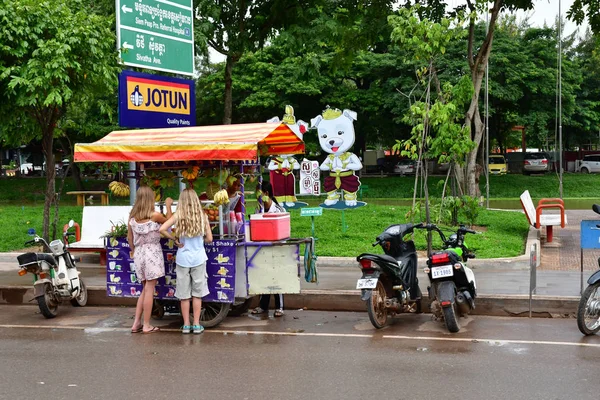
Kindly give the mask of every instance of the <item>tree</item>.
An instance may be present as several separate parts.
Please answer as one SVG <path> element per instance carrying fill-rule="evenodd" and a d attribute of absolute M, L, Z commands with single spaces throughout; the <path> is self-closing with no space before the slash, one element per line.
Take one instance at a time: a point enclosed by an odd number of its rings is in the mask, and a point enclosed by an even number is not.
<path fill-rule="evenodd" d="M 196 17 L 200 22 L 197 26 L 199 37 L 208 45 L 226 57 L 226 63 L 224 73 L 224 107 L 223 124 L 232 124 L 232 78 L 233 68 L 244 54 L 261 48 L 267 39 L 273 35 L 277 30 L 291 23 L 300 23 L 303 9 L 308 8 L 313 3 L 309 0 L 296 1 L 274 0 L 255 1 L 211 0 L 195 0 Z"/>
<path fill-rule="evenodd" d="M 49 232 L 50 207 L 55 198 L 55 164 L 53 146 L 55 128 L 70 105 L 88 101 L 91 93 L 109 90 L 114 83 L 118 72 L 114 35 L 111 18 L 94 14 L 92 8 L 80 0 L 50 0 L 42 2 L 35 0 L 0 0 L 0 85 L 6 89 L 5 95 L 7 102 L 2 101 L 3 114 L 10 112 L 24 114 L 37 125 L 46 159 L 46 187 L 43 226 L 43 236 L 48 240 Z M 15 130 L 8 132 L 4 133 L 17 138 L 23 133 Z"/>

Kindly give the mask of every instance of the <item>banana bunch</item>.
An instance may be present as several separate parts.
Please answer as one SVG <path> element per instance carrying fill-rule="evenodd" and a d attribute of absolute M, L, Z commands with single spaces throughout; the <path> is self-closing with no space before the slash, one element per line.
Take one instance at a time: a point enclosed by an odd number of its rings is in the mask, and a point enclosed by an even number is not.
<path fill-rule="evenodd" d="M 109 189 L 113 195 L 117 196 L 118 197 L 128 197 L 130 194 L 130 190 L 129 186 L 121 182 L 116 181 L 112 181 L 109 185 Z"/>
<path fill-rule="evenodd" d="M 160 190 L 156 190 L 155 192 L 154 190 L 155 198 L 155 202 L 160 202 L 161 198 Z"/>
<path fill-rule="evenodd" d="M 229 202 L 229 197 L 227 192 L 224 188 L 215 193 L 214 198 L 214 203 L 216 206 L 228 204 Z"/>
<path fill-rule="evenodd" d="M 198 178 L 200 168 L 198 166 L 195 166 L 191 167 L 186 170 L 182 171 L 182 174 L 183 178 L 188 179 L 186 180 L 192 181 Z"/>

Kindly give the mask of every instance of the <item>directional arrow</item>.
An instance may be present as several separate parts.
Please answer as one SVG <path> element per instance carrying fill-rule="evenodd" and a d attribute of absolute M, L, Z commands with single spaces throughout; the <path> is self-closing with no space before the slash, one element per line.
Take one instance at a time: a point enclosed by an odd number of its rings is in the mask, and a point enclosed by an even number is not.
<path fill-rule="evenodd" d="M 126 42 L 123 43 L 123 48 L 128 49 L 134 49 L 134 46 L 130 44 L 129 44 Z"/>
<path fill-rule="evenodd" d="M 122 10 L 124 14 L 129 12 L 133 12 L 133 9 L 128 7 L 125 5 L 123 5 L 122 8 Z"/>

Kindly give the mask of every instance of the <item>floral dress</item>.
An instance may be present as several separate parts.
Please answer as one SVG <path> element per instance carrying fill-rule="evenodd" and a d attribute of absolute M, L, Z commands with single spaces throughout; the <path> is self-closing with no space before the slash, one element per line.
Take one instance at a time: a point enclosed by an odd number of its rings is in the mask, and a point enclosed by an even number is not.
<path fill-rule="evenodd" d="M 157 279 L 165 275 L 164 260 L 162 250 L 160 243 L 160 236 L 159 229 L 161 225 L 153 221 L 149 221 L 142 223 L 137 223 L 133 217 L 129 222 L 133 233 L 134 243 L 134 256 L 135 272 L 138 280 L 141 281 Z"/>

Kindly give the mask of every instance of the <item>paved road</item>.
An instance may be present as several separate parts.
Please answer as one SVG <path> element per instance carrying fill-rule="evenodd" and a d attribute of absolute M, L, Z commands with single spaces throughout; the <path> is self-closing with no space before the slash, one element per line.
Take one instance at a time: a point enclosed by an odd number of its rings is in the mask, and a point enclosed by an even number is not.
<path fill-rule="evenodd" d="M 467 399 L 597 399 L 599 390 L 597 367 L 600 360 L 600 337 L 582 337 L 572 319 L 537 319 L 480 317 L 463 320 L 464 329 L 457 335 L 448 334 L 439 322 L 431 321 L 429 315 L 407 315 L 399 317 L 394 325 L 379 331 L 373 329 L 364 313 L 337 313 L 290 311 L 281 319 L 241 317 L 227 319 L 218 327 L 199 336 L 181 335 L 175 329 L 179 323 L 178 317 L 170 316 L 160 322 L 163 332 L 149 335 L 129 334 L 131 310 L 119 308 L 62 308 L 59 318 L 44 321 L 33 306 L 0 306 L 0 398 L 99 399 L 111 398 L 140 399 L 216 398 L 221 399 Z"/>

